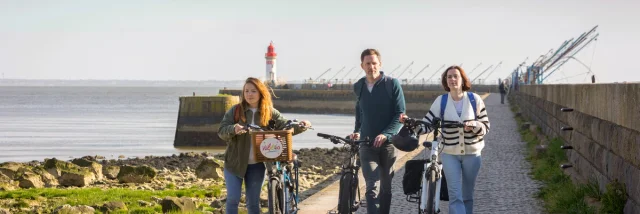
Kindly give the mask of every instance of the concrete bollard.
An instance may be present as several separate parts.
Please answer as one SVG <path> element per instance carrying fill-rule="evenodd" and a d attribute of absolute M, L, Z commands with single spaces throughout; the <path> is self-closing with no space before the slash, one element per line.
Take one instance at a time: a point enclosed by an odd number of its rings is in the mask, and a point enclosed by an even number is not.
<path fill-rule="evenodd" d="M 534 134 L 538 134 L 538 126 L 534 124 L 532 124 L 529 126 L 529 130 Z"/>
<path fill-rule="evenodd" d="M 180 97 L 180 104 L 174 141 L 174 147 L 209 146 L 224 146 L 227 144 L 218 137 L 217 132 L 219 125 L 223 118 L 224 114 L 236 104 L 239 103 L 239 96 L 217 95 L 219 96 L 192 96 Z"/>
<path fill-rule="evenodd" d="M 547 145 L 542 144 L 540 145 L 536 145 L 535 150 L 535 154 L 534 154 L 536 158 L 539 158 L 545 155 L 548 147 Z"/>

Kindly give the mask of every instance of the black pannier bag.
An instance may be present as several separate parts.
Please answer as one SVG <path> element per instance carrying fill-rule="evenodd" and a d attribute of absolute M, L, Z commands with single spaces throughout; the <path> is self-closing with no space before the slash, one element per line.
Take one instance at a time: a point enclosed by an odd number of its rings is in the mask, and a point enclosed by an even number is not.
<path fill-rule="evenodd" d="M 424 169 L 424 165 L 426 162 L 426 160 L 408 160 L 405 165 L 405 171 L 402 182 L 403 190 L 405 195 L 411 195 L 416 193 L 420 191 L 421 181 L 421 177 L 423 173 Z"/>

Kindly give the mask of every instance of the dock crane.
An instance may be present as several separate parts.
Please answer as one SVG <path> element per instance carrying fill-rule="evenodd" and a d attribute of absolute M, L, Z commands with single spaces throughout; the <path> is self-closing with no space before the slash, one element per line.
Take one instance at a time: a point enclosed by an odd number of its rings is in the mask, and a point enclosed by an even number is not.
<path fill-rule="evenodd" d="M 340 69 L 335 75 L 328 79 L 329 82 L 331 82 L 331 80 L 332 80 L 340 73 L 346 68 L 346 66 L 342 66 L 344 67 Z"/>
<path fill-rule="evenodd" d="M 414 61 L 412 61 L 398 76 L 396 78 L 400 79 L 401 76 L 413 65 Z"/>
<path fill-rule="evenodd" d="M 332 69 L 333 68 L 330 68 L 328 69 L 320 75 L 314 80 L 314 83 L 317 83 L 320 78 Z"/>
<path fill-rule="evenodd" d="M 483 64 L 481 63 L 480 63 L 475 67 L 468 73 L 467 74 L 467 75 L 471 75 L 471 73 L 472 73 L 481 65 Z"/>
<path fill-rule="evenodd" d="M 348 74 L 345 74 L 341 80 L 341 81 L 345 81 L 344 80 L 355 68 L 355 66 L 351 68 L 347 73 Z"/>
<path fill-rule="evenodd" d="M 438 74 L 440 70 L 444 68 L 446 65 L 447 64 L 443 64 L 440 68 L 436 70 L 432 76 L 431 76 L 426 80 L 427 82 L 437 74 Z"/>
<path fill-rule="evenodd" d="M 397 70 L 402 66 L 400 65 L 399 64 L 396 68 L 391 71 L 388 75 L 390 76 Z"/>
<path fill-rule="evenodd" d="M 409 83 L 413 82 L 414 79 L 427 68 L 429 67 L 429 64 L 428 64 L 420 70 L 414 77 L 409 80 Z"/>
<path fill-rule="evenodd" d="M 529 66 L 526 66 L 526 71 L 520 71 L 520 66 L 517 67 L 512 74 L 512 77 L 521 84 L 543 84 L 545 80 L 561 67 L 568 61 L 571 59 L 575 59 L 574 55 L 581 51 L 581 50 L 592 42 L 597 40 L 599 33 L 596 33 L 597 25 L 588 31 L 583 33 L 575 39 L 572 38 L 564 41 L 558 49 L 554 53 L 553 49 L 546 54 L 541 56 L 541 57 Z"/>
<path fill-rule="evenodd" d="M 475 78 L 470 82 L 473 83 L 477 78 L 481 76 L 486 72 L 494 66 L 492 65 L 491 65 L 481 73 Z"/>
<path fill-rule="evenodd" d="M 485 76 L 487 77 L 483 79 L 488 79 L 495 70 L 499 67 L 501 67 L 499 66 L 503 63 L 502 62 L 501 60 L 497 65 L 498 66 L 494 67 L 494 69 Z"/>

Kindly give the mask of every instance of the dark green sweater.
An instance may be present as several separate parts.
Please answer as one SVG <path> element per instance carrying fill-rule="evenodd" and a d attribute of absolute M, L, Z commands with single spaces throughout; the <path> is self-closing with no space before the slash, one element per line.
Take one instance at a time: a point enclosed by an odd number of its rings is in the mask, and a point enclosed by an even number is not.
<path fill-rule="evenodd" d="M 405 112 L 406 109 L 403 91 L 398 80 L 390 77 L 385 77 L 383 72 L 381 72 L 381 77 L 374 85 L 372 92 L 369 92 L 366 83 L 366 78 L 363 78 L 354 84 L 354 92 L 357 92 L 356 88 L 361 86 L 360 99 L 356 103 L 356 119 L 354 133 L 360 133 L 362 140 L 366 137 L 373 140 L 377 135 L 382 134 L 387 137 L 387 142 L 389 142 L 393 135 L 397 134 L 402 125 L 399 121 L 400 114 Z M 393 84 L 391 98 L 389 96 L 385 81 L 392 81 Z"/>

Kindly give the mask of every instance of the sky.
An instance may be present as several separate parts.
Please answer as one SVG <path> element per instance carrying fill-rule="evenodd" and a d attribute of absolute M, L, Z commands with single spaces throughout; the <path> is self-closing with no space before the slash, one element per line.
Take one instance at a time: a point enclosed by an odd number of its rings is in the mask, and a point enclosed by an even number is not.
<path fill-rule="evenodd" d="M 545 81 L 551 83 L 585 83 L 589 66 L 599 82 L 640 81 L 636 50 L 640 50 L 640 25 L 636 24 L 640 17 L 640 1 L 619 0 L 605 1 L 589 0 L 457 1 L 441 1 L 417 0 L 403 1 L 355 0 L 291 1 L 273 0 L 214 1 L 196 0 L 119 0 L 101 1 L 87 0 L 65 1 L 0 0 L 0 71 L 5 78 L 28 79 L 207 80 L 242 80 L 249 76 L 264 77 L 266 68 L 264 55 L 271 40 L 277 53 L 277 74 L 284 80 L 315 79 L 327 69 L 333 69 L 322 78 L 342 78 L 350 68 L 357 66 L 349 77 L 363 76 L 359 55 L 366 48 L 376 48 L 381 52 L 383 71 L 390 71 L 401 64 L 403 70 L 409 63 L 415 62 L 403 78 L 414 77 L 423 66 L 430 65 L 417 79 L 428 78 L 443 65 L 461 64 L 469 72 L 479 64 L 476 75 L 491 65 L 502 63 L 487 79 L 495 79 L 507 76 L 528 57 L 527 64 L 531 64 L 539 56 L 559 47 L 563 42 L 590 30 L 597 25 L 598 40 L 591 43 Z M 335 75 L 344 65 L 345 71 Z"/>

